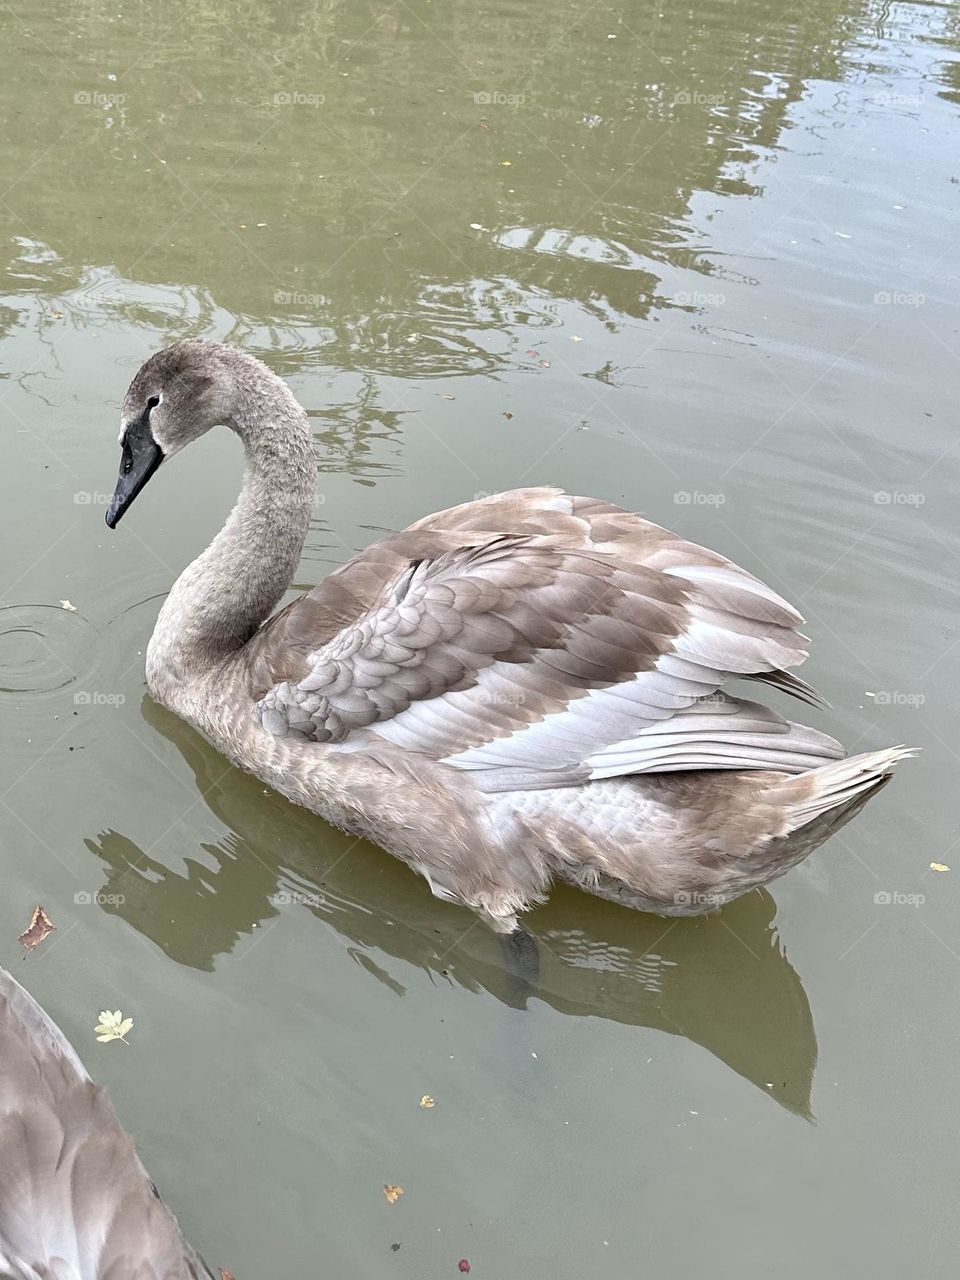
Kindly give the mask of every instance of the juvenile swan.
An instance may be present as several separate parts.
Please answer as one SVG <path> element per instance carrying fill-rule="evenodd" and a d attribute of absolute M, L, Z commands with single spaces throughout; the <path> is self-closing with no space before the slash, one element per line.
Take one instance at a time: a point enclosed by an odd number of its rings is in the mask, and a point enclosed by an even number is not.
<path fill-rule="evenodd" d="M 261 362 L 228 346 L 191 340 L 155 353 L 135 375 L 122 406 L 120 475 L 105 521 L 113 529 L 160 464 L 218 423 L 228 425 L 242 440 L 248 464 L 239 500 L 211 545 L 179 576 L 160 612 L 147 653 L 147 684 L 153 696 L 193 725 L 232 761 L 344 830 L 373 840 L 423 874 L 436 896 L 471 907 L 499 933 L 514 931 L 518 913 L 544 899 L 555 878 L 638 908 L 670 915 L 695 915 L 782 875 L 812 847 L 782 838 L 834 812 L 838 821 L 908 753 L 898 746 L 847 758 L 836 740 L 721 690 L 730 675 L 761 681 L 813 701 L 811 688 L 785 670 L 807 657 L 799 613 L 761 582 L 727 559 L 603 501 L 538 487 L 495 495 L 430 516 L 366 549 L 267 622 L 297 568 L 312 508 L 316 467 L 306 415 L 285 384 Z"/>
<path fill-rule="evenodd" d="M 0 968 L 0 1276 L 14 1280 L 213 1280 L 213 1274 L 183 1239 L 176 1222 L 136 1155 L 131 1139 L 121 1128 L 105 1091 L 92 1083 L 78 1056 L 60 1030 L 10 974 Z"/>

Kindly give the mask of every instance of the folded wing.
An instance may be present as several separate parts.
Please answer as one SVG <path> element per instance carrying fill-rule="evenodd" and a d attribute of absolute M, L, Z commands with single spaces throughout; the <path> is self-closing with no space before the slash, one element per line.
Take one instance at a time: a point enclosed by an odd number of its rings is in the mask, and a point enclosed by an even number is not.
<path fill-rule="evenodd" d="M 294 734 L 346 750 L 368 749 L 382 741 L 474 773 L 475 784 L 490 791 L 566 785 L 619 774 L 693 768 L 774 768 L 796 773 L 843 754 L 832 739 L 784 720 L 766 708 L 718 692 L 728 676 L 761 679 L 807 697 L 813 691 L 785 670 L 807 656 L 798 613 L 764 584 L 726 559 L 608 504 L 543 489 L 514 491 L 437 514 L 369 549 L 288 608 L 253 640 L 248 666 L 255 675 L 260 721 L 272 734 Z"/>

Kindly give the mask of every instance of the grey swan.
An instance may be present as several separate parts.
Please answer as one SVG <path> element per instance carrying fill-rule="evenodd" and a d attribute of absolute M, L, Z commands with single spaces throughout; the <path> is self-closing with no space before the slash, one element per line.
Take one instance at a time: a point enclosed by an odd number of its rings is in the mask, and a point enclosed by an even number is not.
<path fill-rule="evenodd" d="M 175 1219 L 137 1157 L 132 1140 L 121 1127 L 105 1091 L 93 1083 L 76 1052 L 53 1021 L 7 971 L 0 969 L 0 1275 L 6 1280 L 214 1280 L 214 1274 L 184 1240 Z"/>
<path fill-rule="evenodd" d="M 259 360 L 227 345 L 188 339 L 153 354 L 134 376 L 121 407 L 121 470 L 105 520 L 112 530 L 162 463 L 217 424 L 231 427 L 245 447 L 246 471 L 239 499 L 217 537 L 178 577 L 160 611 L 145 662 L 151 696 L 190 723 L 232 762 L 347 832 L 373 840 L 425 877 L 436 897 L 469 907 L 501 935 L 518 930 L 518 913 L 543 900 L 557 879 L 634 908 L 676 917 L 710 910 L 784 873 L 814 845 L 784 838 L 874 791 L 908 750 L 897 746 L 848 757 L 834 739 L 724 690 L 729 677 L 746 678 L 816 702 L 812 688 L 787 670 L 808 656 L 799 613 L 763 583 L 728 559 L 604 501 L 543 487 L 500 493 L 431 515 L 369 547 L 271 618 L 296 571 L 313 509 L 316 462 L 306 414 L 284 382 Z"/>

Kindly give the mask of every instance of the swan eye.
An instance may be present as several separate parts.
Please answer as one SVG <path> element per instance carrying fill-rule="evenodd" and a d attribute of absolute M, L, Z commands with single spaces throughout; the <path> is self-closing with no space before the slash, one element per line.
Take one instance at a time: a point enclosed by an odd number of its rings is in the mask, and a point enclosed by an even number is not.
<path fill-rule="evenodd" d="M 146 403 L 147 411 L 151 410 L 159 405 L 161 401 L 161 397 L 158 395 L 154 395 L 149 397 Z"/>

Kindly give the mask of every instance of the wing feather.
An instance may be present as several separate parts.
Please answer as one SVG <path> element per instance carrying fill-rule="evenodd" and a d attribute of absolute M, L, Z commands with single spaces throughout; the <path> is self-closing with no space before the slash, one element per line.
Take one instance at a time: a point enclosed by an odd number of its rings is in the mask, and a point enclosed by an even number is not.
<path fill-rule="evenodd" d="M 784 670 L 807 657 L 800 615 L 766 585 L 730 561 L 612 505 L 545 488 L 496 495 L 424 519 L 362 553 L 278 616 L 252 640 L 247 664 L 262 726 L 275 734 L 293 733 L 346 750 L 361 750 L 375 739 L 479 775 L 485 787 L 558 785 L 656 768 L 800 768 L 840 751 L 831 740 L 783 720 L 763 708 L 716 694 L 728 675 L 761 679 L 808 698 L 814 691 Z"/>
<path fill-rule="evenodd" d="M 119 1123 L 105 1091 L 91 1081 L 77 1055 L 58 1028 L 10 974 L 0 969 L 0 1228 L 0 1265 L 19 1278 L 46 1276 L 86 1280 L 96 1276 L 124 1277 L 135 1280 L 212 1280 L 212 1274 L 184 1240 L 173 1216 L 161 1199 L 138 1158 L 132 1142 Z"/>

